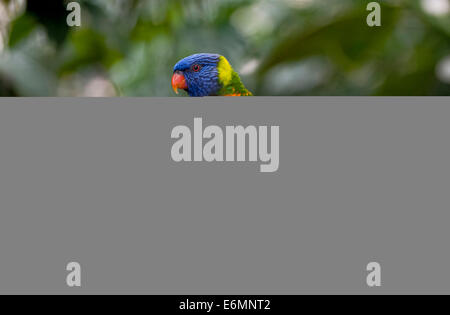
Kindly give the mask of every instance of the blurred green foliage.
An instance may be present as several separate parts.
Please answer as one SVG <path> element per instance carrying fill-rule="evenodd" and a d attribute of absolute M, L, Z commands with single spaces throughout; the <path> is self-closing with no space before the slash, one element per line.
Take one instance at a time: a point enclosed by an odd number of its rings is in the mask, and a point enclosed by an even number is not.
<path fill-rule="evenodd" d="M 173 65 L 181 58 L 197 52 L 215 52 L 226 56 L 241 76 L 248 88 L 259 95 L 450 95 L 450 11 L 444 5 L 440 11 L 427 11 L 423 0 L 384 0 L 379 2 L 382 6 L 382 26 L 370 28 L 366 23 L 368 1 L 360 0 L 79 0 L 82 10 L 82 27 L 68 27 L 66 22 L 68 1 L 0 0 L 4 13 L 14 5 L 15 13 L 8 16 L 8 24 L 3 14 L 3 43 L 0 54 L 0 95 L 47 96 L 55 95 L 68 96 L 174 96 L 170 83 Z"/>

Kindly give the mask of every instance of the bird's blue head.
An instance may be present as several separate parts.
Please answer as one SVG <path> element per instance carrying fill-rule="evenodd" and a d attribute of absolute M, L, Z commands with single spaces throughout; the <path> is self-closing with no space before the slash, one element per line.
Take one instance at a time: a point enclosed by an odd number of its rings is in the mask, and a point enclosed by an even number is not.
<path fill-rule="evenodd" d="M 180 89 L 185 90 L 191 96 L 197 97 L 217 95 L 220 89 L 220 86 L 218 78 L 218 63 L 220 62 L 221 56 L 217 54 L 211 54 L 204 53 L 200 54 L 196 54 L 185 58 L 179 61 L 174 67 L 172 81 L 172 86 L 176 93 Z"/>

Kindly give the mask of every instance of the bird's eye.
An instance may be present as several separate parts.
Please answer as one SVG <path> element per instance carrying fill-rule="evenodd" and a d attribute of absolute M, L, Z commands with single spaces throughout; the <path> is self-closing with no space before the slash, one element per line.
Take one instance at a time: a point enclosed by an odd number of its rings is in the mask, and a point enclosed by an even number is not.
<path fill-rule="evenodd" d="M 195 72 L 197 72 L 201 70 L 201 66 L 197 64 L 195 64 L 192 66 L 192 70 Z"/>

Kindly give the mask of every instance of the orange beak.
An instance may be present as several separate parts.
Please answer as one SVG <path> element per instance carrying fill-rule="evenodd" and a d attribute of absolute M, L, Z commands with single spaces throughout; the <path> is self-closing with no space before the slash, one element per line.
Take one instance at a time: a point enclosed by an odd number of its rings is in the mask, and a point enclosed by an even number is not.
<path fill-rule="evenodd" d="M 173 75 L 172 80 L 172 86 L 175 93 L 178 94 L 178 89 L 182 89 L 185 90 L 188 88 L 184 75 L 180 72 L 176 71 Z"/>

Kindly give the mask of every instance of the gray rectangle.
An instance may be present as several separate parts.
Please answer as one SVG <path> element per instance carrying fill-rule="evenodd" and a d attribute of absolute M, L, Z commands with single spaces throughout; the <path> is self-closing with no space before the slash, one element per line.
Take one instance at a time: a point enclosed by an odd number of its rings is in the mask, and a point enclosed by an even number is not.
<path fill-rule="evenodd" d="M 20 98 L 0 100 L 0 292 L 6 293 L 121 293 L 208 294 L 392 293 L 450 293 L 450 229 L 450 113 L 449 98 L 255 98 L 131 98 L 97 99 Z M 176 163 L 170 158 L 172 128 L 178 125 L 192 125 L 194 117 L 202 117 L 205 125 L 280 125 L 280 169 L 274 173 L 260 173 L 258 163 Z M 82 288 L 73 289 L 66 286 L 66 263 L 77 261 L 82 265 Z M 382 288 L 368 288 L 366 265 L 372 261 L 381 263 Z"/>

